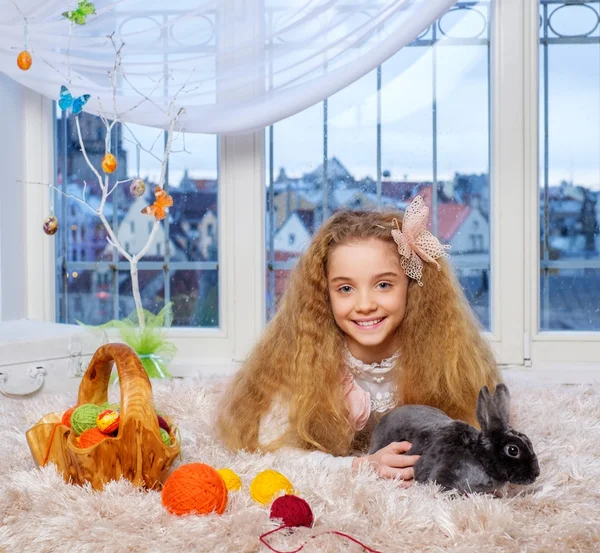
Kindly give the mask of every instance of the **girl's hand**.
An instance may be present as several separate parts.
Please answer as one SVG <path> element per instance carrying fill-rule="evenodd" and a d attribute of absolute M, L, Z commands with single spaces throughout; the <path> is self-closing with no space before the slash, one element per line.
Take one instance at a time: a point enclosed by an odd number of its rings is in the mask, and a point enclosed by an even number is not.
<path fill-rule="evenodd" d="M 414 472 L 413 467 L 420 457 L 419 455 L 404 455 L 412 447 L 411 443 L 405 441 L 403 442 L 393 442 L 376 452 L 367 456 L 355 458 L 352 465 L 354 470 L 364 463 L 368 463 L 373 466 L 379 476 L 386 478 L 401 478 L 403 487 L 408 487 L 413 484 Z"/>

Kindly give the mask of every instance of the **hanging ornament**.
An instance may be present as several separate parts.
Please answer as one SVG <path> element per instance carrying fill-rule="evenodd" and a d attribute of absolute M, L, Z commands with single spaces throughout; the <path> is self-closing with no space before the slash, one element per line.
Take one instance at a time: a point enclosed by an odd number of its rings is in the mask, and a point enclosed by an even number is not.
<path fill-rule="evenodd" d="M 58 220 L 54 215 L 50 215 L 50 216 L 46 218 L 43 224 L 43 229 L 45 233 L 50 236 L 55 235 L 59 228 Z"/>
<path fill-rule="evenodd" d="M 116 170 L 117 166 L 117 160 L 113 154 L 108 153 L 103 157 L 102 164 L 102 168 L 105 173 L 110 174 Z"/>
<path fill-rule="evenodd" d="M 155 194 L 156 200 L 152 205 L 148 206 L 141 210 L 141 213 L 148 215 L 153 216 L 158 220 L 163 220 L 166 216 L 166 210 L 173 205 L 173 199 L 159 186 L 155 186 Z"/>
<path fill-rule="evenodd" d="M 144 194 L 146 189 L 146 185 L 144 181 L 139 177 L 140 173 L 140 146 L 138 143 L 136 146 L 136 160 L 137 178 L 131 183 L 130 188 L 130 192 L 133 197 L 140 197 Z"/>
<path fill-rule="evenodd" d="M 72 22 L 78 25 L 85 25 L 87 21 L 87 17 L 91 15 L 95 15 L 96 13 L 94 4 L 88 0 L 80 0 L 76 9 L 72 11 L 63 12 L 62 16 Z"/>
<path fill-rule="evenodd" d="M 70 109 L 73 115 L 77 115 L 82 112 L 83 107 L 87 102 L 91 96 L 89 94 L 85 94 L 79 97 L 74 98 L 66 86 L 62 85 L 60 91 L 59 107 L 64 111 L 68 111 Z"/>
<path fill-rule="evenodd" d="M 32 59 L 31 55 L 28 50 L 28 31 L 27 20 L 25 17 L 24 22 L 24 49 L 19 54 L 17 58 L 17 64 L 20 69 L 24 71 L 29 70 L 32 64 Z"/>
<path fill-rule="evenodd" d="M 130 192 L 133 197 L 141 197 L 144 193 L 146 189 L 146 185 L 143 179 L 137 178 L 133 180 L 130 186 Z"/>
<path fill-rule="evenodd" d="M 20 69 L 24 71 L 29 70 L 32 64 L 32 59 L 31 55 L 27 50 L 23 50 L 18 56 L 17 60 L 17 64 Z"/>

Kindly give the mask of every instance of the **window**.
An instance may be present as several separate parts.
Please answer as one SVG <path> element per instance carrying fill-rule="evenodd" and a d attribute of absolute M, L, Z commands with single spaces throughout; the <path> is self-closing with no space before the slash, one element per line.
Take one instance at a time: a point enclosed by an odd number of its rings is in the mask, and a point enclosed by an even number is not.
<path fill-rule="evenodd" d="M 361 209 L 389 206 L 403 209 L 420 193 L 431 208 L 431 230 L 444 242 L 452 245 L 452 259 L 467 297 L 485 327 L 491 329 L 490 288 L 490 213 L 489 150 L 490 146 L 489 97 L 491 1 L 460 2 L 412 43 L 371 73 L 321 103 L 270 127 L 267 132 L 266 246 L 267 268 L 267 316 L 272 316 L 291 268 L 314 232 L 333 212 L 342 208 Z M 479 231 L 472 233 L 474 223 Z"/>
<path fill-rule="evenodd" d="M 539 271 L 540 281 L 539 330 L 600 330 L 600 37 L 600 0 L 573 3 L 564 1 L 540 0 L 540 86 L 539 91 L 540 121 L 539 136 L 540 144 L 539 199 L 540 221 L 539 235 L 540 245 Z"/>
<path fill-rule="evenodd" d="M 138 264 L 139 284 L 144 308 L 156 313 L 169 301 L 173 304 L 173 326 L 219 327 L 218 260 L 218 243 L 214 238 L 209 249 L 198 248 L 198 230 L 198 224 L 209 212 L 215 225 L 218 211 L 218 190 L 216 148 L 216 137 L 196 135 L 185 137 L 185 150 L 192 155 L 179 156 L 177 152 L 184 149 L 183 136 L 175 134 L 165 187 L 173 198 L 174 203 L 146 255 Z M 107 233 L 97 216 L 79 202 L 57 193 L 54 197 L 56 214 L 63 228 L 73 228 L 72 233 L 58 232 L 56 238 L 57 321 L 73 323 L 77 320 L 95 325 L 115 318 L 122 319 L 134 310 L 129 264 L 107 240 Z M 154 222 L 140 211 L 154 200 L 154 185 L 159 178 L 160 162 L 147 151 L 162 159 L 162 131 L 134 125 L 115 125 L 111 139 L 112 151 L 118 162 L 117 170 L 109 178 L 109 187 L 122 180 L 106 202 L 104 213 L 127 252 L 136 254 L 145 245 Z M 56 181 L 61 191 L 81 198 L 85 180 L 87 202 L 95 208 L 99 206 L 101 194 L 93 173 L 87 165 L 79 147 L 74 118 L 56 114 Z M 99 168 L 104 152 L 105 128 L 100 118 L 83 113 L 80 117 L 84 143 L 92 164 Z M 135 197 L 129 187 L 135 177 L 141 177 L 146 183 L 144 195 Z M 76 231 L 85 228 L 96 229 L 87 236 Z M 75 271 L 79 278 L 72 278 Z"/>
<path fill-rule="evenodd" d="M 176 307 L 175 325 L 196 327 L 195 332 L 173 329 L 181 360 L 242 360 L 262 330 L 265 317 L 271 316 L 296 258 L 322 220 L 340 206 L 365 209 L 391 198 L 402 207 L 418 191 L 430 199 L 438 235 L 452 234 L 453 258 L 462 284 L 502 363 L 570 361 L 598 362 L 600 351 L 597 275 L 600 271 L 598 216 L 600 179 L 598 107 L 600 55 L 599 1 L 522 0 L 473 3 L 460 0 L 453 9 L 469 11 L 466 27 L 453 27 L 457 14 L 452 12 L 375 71 L 319 104 L 260 133 L 219 137 L 219 180 L 223 185 L 213 210 L 175 199 L 183 214 L 174 210 L 162 226 L 161 251 L 151 251 L 140 266 L 144 305 L 153 310 L 172 300 Z M 78 203 L 54 194 L 53 200 L 29 190 L 28 214 L 45 214 L 53 208 L 61 227 L 53 240 L 38 240 L 39 216 L 23 223 L 21 235 L 28 255 L 26 317 L 47 320 L 70 322 L 79 319 L 94 325 L 128 313 L 132 308 L 127 264 L 108 246 L 104 226 Z M 72 127 L 58 113 L 46 118 L 48 104 L 28 93 L 21 118 L 41 133 L 26 135 L 28 181 L 58 182 L 64 189 L 81 182 L 86 166 L 81 166 Z M 169 191 L 180 190 L 185 177 L 196 182 L 194 194 L 202 206 L 211 191 L 201 181 L 211 181 L 217 189 L 216 137 L 187 137 L 186 148 L 193 155 L 172 157 L 169 170 Z M 111 199 L 106 210 L 125 234 L 121 241 L 135 251 L 136 243 L 129 222 L 135 220 L 135 234 L 148 235 L 153 222 L 142 218 L 125 219 L 132 201 L 126 184 Z M 122 169 L 126 152 L 126 175 L 151 179 L 157 168 L 141 155 L 139 172 L 136 149 L 125 129 L 116 129 L 112 144 Z M 45 157 L 49 121 L 55 119 L 55 164 Z M 86 142 L 104 142 L 103 126 L 86 124 Z M 36 275 L 48 273 L 50 252 L 56 252 L 56 278 L 41 283 Z M 456 233 L 443 210 L 455 210 Z M 71 235 L 72 224 L 86 233 Z M 277 37 L 279 47 L 292 37 Z"/>

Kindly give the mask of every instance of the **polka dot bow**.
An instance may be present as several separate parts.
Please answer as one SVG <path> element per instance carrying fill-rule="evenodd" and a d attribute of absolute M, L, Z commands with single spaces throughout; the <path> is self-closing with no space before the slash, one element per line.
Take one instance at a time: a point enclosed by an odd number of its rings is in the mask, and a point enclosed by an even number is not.
<path fill-rule="evenodd" d="M 450 249 L 451 245 L 442 245 L 437 238 L 426 229 L 429 213 L 429 209 L 421 196 L 416 196 L 406 210 L 404 216 L 401 230 L 396 219 L 392 220 L 397 227 L 391 231 L 394 240 L 398 246 L 398 250 L 401 257 L 401 265 L 408 277 L 418 281 L 419 287 L 423 285 L 422 281 L 423 261 L 435 263 L 440 271 L 441 267 L 435 260 L 440 257 L 449 257 L 445 250 Z"/>

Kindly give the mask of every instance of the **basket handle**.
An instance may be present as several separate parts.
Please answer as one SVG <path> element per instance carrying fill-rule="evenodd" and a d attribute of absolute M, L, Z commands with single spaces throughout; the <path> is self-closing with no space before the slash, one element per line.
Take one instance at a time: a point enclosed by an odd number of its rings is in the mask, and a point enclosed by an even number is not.
<path fill-rule="evenodd" d="M 158 421 L 154 408 L 151 384 L 146 372 L 135 351 L 127 345 L 122 343 L 110 343 L 102 346 L 97 349 L 82 379 L 79 390 L 78 399 L 78 405 L 90 403 L 99 405 L 108 401 L 108 389 L 113 363 L 116 363 L 121 395 L 120 428 L 129 428 L 127 422 L 131 419 L 144 422 L 145 426 L 155 431 L 159 435 Z"/>

